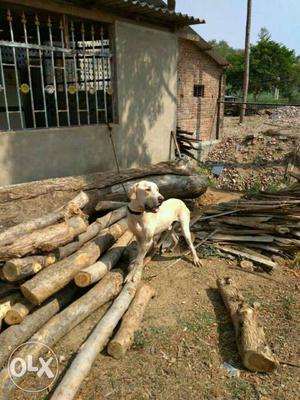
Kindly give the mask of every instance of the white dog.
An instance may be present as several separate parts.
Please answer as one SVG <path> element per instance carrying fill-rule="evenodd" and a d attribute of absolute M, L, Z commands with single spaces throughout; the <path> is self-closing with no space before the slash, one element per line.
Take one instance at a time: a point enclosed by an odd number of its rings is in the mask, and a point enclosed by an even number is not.
<path fill-rule="evenodd" d="M 193 255 L 194 264 L 201 267 L 201 263 L 198 257 L 192 241 L 189 227 L 190 221 L 190 212 L 182 200 L 176 199 L 171 199 L 164 201 L 164 199 L 155 183 L 147 181 L 142 181 L 135 184 L 130 188 L 129 193 L 130 202 L 128 206 L 128 224 L 129 228 L 136 237 L 138 248 L 137 258 L 132 269 L 128 275 L 126 281 L 134 280 L 139 278 L 143 268 L 143 261 L 145 256 L 151 247 L 154 241 L 156 236 L 168 230 L 172 229 L 172 224 L 177 221 L 180 223 L 183 234 L 188 244 Z"/>

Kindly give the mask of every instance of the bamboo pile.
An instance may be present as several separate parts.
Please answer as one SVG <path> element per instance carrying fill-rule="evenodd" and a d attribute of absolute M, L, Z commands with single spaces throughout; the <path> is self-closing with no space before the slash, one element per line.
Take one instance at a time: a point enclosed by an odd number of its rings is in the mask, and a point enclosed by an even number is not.
<path fill-rule="evenodd" d="M 203 214 L 195 222 L 193 227 L 197 240 L 202 240 L 209 236 L 209 241 L 222 253 L 226 253 L 252 262 L 266 271 L 270 271 L 277 267 L 275 255 L 292 260 L 300 246 L 300 181 L 287 189 L 272 193 L 264 192 L 245 196 L 239 200 L 223 203 L 205 208 Z"/>
<path fill-rule="evenodd" d="M 110 354 L 117 358 L 123 357 L 132 344 L 134 332 L 139 328 L 146 306 L 155 292 L 147 286 L 140 286 L 139 281 L 123 285 L 126 272 L 119 269 L 121 259 L 125 250 L 133 240 L 133 235 L 128 231 L 127 216 L 126 189 L 137 180 L 133 179 L 106 191 L 108 195 L 106 199 L 99 195 L 98 201 L 93 200 L 94 208 L 90 212 L 91 201 L 90 192 L 79 192 L 75 197 L 56 209 L 0 232 L 0 325 L 0 369 L 0 398 L 7 398 L 15 386 L 10 380 L 6 366 L 9 356 L 14 349 L 24 342 L 40 342 L 51 347 L 86 318 L 101 307 L 101 317 L 96 328 L 93 342 L 89 337 L 84 347 L 88 353 L 91 345 L 94 358 L 103 349 L 112 335 L 115 328 L 126 312 L 123 322 Z M 157 183 L 162 183 L 165 197 L 173 197 L 181 188 L 187 198 L 203 193 L 206 188 L 204 177 L 186 174 L 186 169 L 181 176 L 179 166 L 176 175 L 161 174 L 156 176 Z M 29 350 L 33 360 L 38 360 L 43 351 L 44 346 L 35 346 L 28 350 L 20 350 L 16 356 L 27 358 Z M 40 186 L 34 185 L 31 194 L 46 190 L 47 184 Z M 76 375 L 77 388 L 84 377 L 84 373 Z M 16 196 L 20 196 L 20 187 L 14 187 L 11 192 Z M 90 369 L 92 363 L 85 363 L 86 371 Z M 25 199 L 30 193 L 25 190 Z M 118 180 L 111 178 L 115 184 Z M 18 382 L 25 378 L 20 376 Z M 143 177 L 147 173 L 143 169 Z M 152 258 L 147 257 L 145 263 Z M 148 173 L 153 173 L 153 167 Z M 122 191 L 122 196 L 116 196 Z"/>

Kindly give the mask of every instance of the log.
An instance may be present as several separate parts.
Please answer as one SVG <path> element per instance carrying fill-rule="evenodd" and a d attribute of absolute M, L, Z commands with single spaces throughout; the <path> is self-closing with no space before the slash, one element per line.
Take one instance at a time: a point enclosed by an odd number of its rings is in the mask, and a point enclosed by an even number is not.
<path fill-rule="evenodd" d="M 128 308 L 135 295 L 139 282 L 140 281 L 132 282 L 126 284 L 119 295 L 113 303 L 111 307 L 100 321 L 91 334 L 80 349 L 68 370 L 53 394 L 50 400 L 70 400 L 74 398 L 82 382 L 88 374 L 99 352 L 103 350 L 107 342 L 113 333 L 115 328 L 125 312 Z"/>
<path fill-rule="evenodd" d="M 126 208 L 127 204 L 126 202 L 107 201 L 103 200 L 101 201 L 99 201 L 96 206 L 95 209 L 97 211 L 105 212 L 114 210 L 125 206 Z"/>
<path fill-rule="evenodd" d="M 126 206 L 121 208 L 113 211 L 100 218 L 98 218 L 95 222 L 88 226 L 87 231 L 79 235 L 77 240 L 64 246 L 57 249 L 55 253 L 58 260 L 60 260 L 68 256 L 78 250 L 85 243 L 92 239 L 97 235 L 98 235 L 100 231 L 112 225 L 117 222 L 123 218 L 127 216 L 127 210 Z"/>
<path fill-rule="evenodd" d="M 123 276 L 121 272 L 115 271 L 109 273 L 97 284 L 89 291 L 58 314 L 53 317 L 38 331 L 30 338 L 30 342 L 36 342 L 31 346 L 26 346 L 25 350 L 16 353 L 16 357 L 27 359 L 28 355 L 32 356 L 33 364 L 37 362 L 39 357 L 46 351 L 44 344 L 52 348 L 58 341 L 91 314 L 98 309 L 103 306 L 103 314 L 106 312 L 108 307 L 104 305 L 116 297 L 122 288 Z M 0 372 L 0 399 L 9 398 L 10 393 L 15 389 L 15 385 L 11 382 L 7 367 Z M 18 377 L 13 376 L 16 384 L 20 383 L 26 375 Z M 15 368 L 18 372 L 18 367 Z"/>
<path fill-rule="evenodd" d="M 58 293 L 52 298 L 48 300 L 45 304 L 29 315 L 18 325 L 11 326 L 1 333 L 0 338 L 0 369 L 3 367 L 13 349 L 26 341 L 43 326 L 46 322 L 56 314 L 72 300 L 77 289 L 74 284 L 68 286 Z"/>
<path fill-rule="evenodd" d="M 237 345 L 244 366 L 251 371 L 264 372 L 270 372 L 275 370 L 278 365 L 278 361 L 267 344 L 263 328 L 259 323 L 257 317 L 257 307 L 252 307 L 247 304 L 231 278 L 217 279 L 217 285 L 226 307 L 230 313 L 232 321 L 234 326 Z"/>
<path fill-rule="evenodd" d="M 7 245 L 5 244 L 11 243 L 18 238 L 24 235 L 51 225 L 66 217 L 70 217 L 74 214 L 76 214 L 88 203 L 89 199 L 87 195 L 83 192 L 80 192 L 75 198 L 70 201 L 67 205 L 56 210 L 39 218 L 23 223 L 19 224 L 8 229 L 1 233 L 0 234 L 0 246 Z"/>
<path fill-rule="evenodd" d="M 23 298 L 20 301 L 16 302 L 6 314 L 4 319 L 5 323 L 9 325 L 13 325 L 21 323 L 28 314 L 32 311 L 35 306 L 27 300 Z"/>
<path fill-rule="evenodd" d="M 154 297 L 155 291 L 153 288 L 146 284 L 141 286 L 138 290 L 134 299 L 130 305 L 128 310 L 122 319 L 121 325 L 117 333 L 113 339 L 110 343 L 108 347 L 108 353 L 117 360 L 124 357 L 127 351 L 131 346 L 134 340 L 134 334 L 139 328 L 142 321 L 145 310 L 151 298 Z"/>
<path fill-rule="evenodd" d="M 182 199 L 191 198 L 197 198 L 205 192 L 208 186 L 207 176 L 199 175 L 184 176 L 174 175 L 152 176 L 147 176 L 147 180 L 151 181 L 158 185 L 160 193 L 167 199 L 170 198 L 178 198 Z M 105 194 L 98 191 L 98 196 L 105 196 L 106 199 L 116 201 L 128 201 L 127 194 L 124 193 L 124 186 L 127 193 L 132 185 L 139 182 L 141 180 L 133 180 L 122 185 L 112 186 Z"/>
<path fill-rule="evenodd" d="M 114 267 L 122 255 L 126 247 L 133 238 L 133 234 L 127 230 L 108 251 L 101 257 L 99 261 L 92 265 L 88 267 L 81 270 L 75 275 L 74 280 L 77 286 L 82 287 L 86 287 L 98 281 L 109 271 Z"/>
<path fill-rule="evenodd" d="M 19 291 L 15 293 L 11 294 L 4 298 L 0 300 L 0 330 L 2 326 L 2 321 L 6 315 L 6 314 L 16 302 L 20 301 L 22 297 Z"/>
<path fill-rule="evenodd" d="M 109 187 L 139 178 L 140 179 L 152 175 L 161 175 L 170 174 L 187 175 L 191 175 L 191 167 L 187 164 L 183 162 L 162 162 L 155 165 L 149 165 L 142 168 L 123 169 L 118 173 L 114 171 L 98 172 L 86 175 L 55 178 L 8 186 L 0 188 L 0 204 L 6 202 L 15 201 L 19 199 L 25 200 L 44 195 L 48 195 L 52 197 L 53 193 L 62 192 L 73 192 L 85 190 L 103 189 Z"/>
<path fill-rule="evenodd" d="M 0 260 L 6 260 L 17 257 L 21 257 L 27 254 L 33 254 L 42 251 L 51 251 L 56 248 L 73 240 L 75 236 L 83 232 L 87 229 L 87 223 L 82 217 L 76 216 L 64 222 L 41 229 L 33 232 L 16 240 L 13 244 L 9 244 L 4 246 L 0 246 Z"/>
<path fill-rule="evenodd" d="M 13 282 L 21 280 L 30 276 L 34 275 L 38 272 L 44 268 L 53 264 L 56 262 L 56 258 L 54 254 L 50 254 L 46 255 L 42 255 L 30 256 L 22 258 L 15 258 L 10 260 L 6 262 L 3 268 L 3 274 L 6 280 Z"/>
<path fill-rule="evenodd" d="M 93 241 L 86 244 L 76 252 L 68 257 L 54 264 L 49 268 L 44 269 L 30 280 L 26 281 L 21 287 L 21 290 L 24 296 L 31 302 L 36 305 L 40 304 L 46 299 L 68 284 L 74 277 L 78 271 L 94 263 L 100 256 L 106 250 L 127 230 L 127 220 L 122 220 L 120 221 L 98 235 Z"/>

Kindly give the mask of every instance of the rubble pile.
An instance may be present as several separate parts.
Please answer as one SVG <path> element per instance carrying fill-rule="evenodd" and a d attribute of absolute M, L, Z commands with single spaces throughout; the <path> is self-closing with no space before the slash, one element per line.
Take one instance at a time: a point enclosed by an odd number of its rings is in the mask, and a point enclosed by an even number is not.
<path fill-rule="evenodd" d="M 280 121 L 286 123 L 296 123 L 298 118 L 298 123 L 300 123 L 300 107 L 292 106 L 286 106 L 284 107 L 279 107 L 275 109 L 273 109 L 265 110 L 265 113 L 269 116 L 271 120 L 275 122 Z"/>
<path fill-rule="evenodd" d="M 211 174 L 215 181 L 218 188 L 243 191 L 246 190 L 267 190 L 278 189 L 283 181 L 286 167 L 293 156 L 297 141 L 296 137 L 289 137 L 285 135 L 273 137 L 266 133 L 251 134 L 244 137 L 238 136 L 227 137 L 217 144 L 208 155 L 206 161 L 211 168 Z"/>

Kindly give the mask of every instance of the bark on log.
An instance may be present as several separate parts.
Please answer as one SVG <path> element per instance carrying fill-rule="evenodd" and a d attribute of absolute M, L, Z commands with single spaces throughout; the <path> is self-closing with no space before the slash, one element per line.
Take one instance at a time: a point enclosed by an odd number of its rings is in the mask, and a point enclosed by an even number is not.
<path fill-rule="evenodd" d="M 17 239 L 14 243 L 0 247 L 0 260 L 7 260 L 16 257 L 21 257 L 27 254 L 33 254 L 39 251 L 51 251 L 56 248 L 73 240 L 75 236 L 83 232 L 87 229 L 87 223 L 82 217 L 76 216 L 64 222 L 35 231 L 27 235 Z"/>
<path fill-rule="evenodd" d="M 168 174 L 191 175 L 191 167 L 187 164 L 183 162 L 163 162 L 155 165 L 149 165 L 142 168 L 122 169 L 119 174 L 115 171 L 94 173 L 86 175 L 57 178 L 31 182 L 16 185 L 12 185 L 0 188 L 0 203 L 3 203 L 20 199 L 28 199 L 43 195 L 52 195 L 56 192 L 74 192 L 84 190 L 88 190 L 101 189 L 126 182 L 138 178 L 142 178 L 151 175 L 163 175 Z"/>
<path fill-rule="evenodd" d="M 259 323 L 257 319 L 257 309 L 246 304 L 243 297 L 238 290 L 231 278 L 217 279 L 217 285 L 227 309 L 230 313 L 234 327 L 238 349 L 244 365 L 246 368 L 252 371 L 263 372 L 270 372 L 277 368 L 278 362 L 268 345 L 266 341 L 265 334 L 263 328 Z"/>
<path fill-rule="evenodd" d="M 22 297 L 19 291 L 15 293 L 11 294 L 0 301 L 0 331 L 2 326 L 2 321 L 6 315 L 6 314 L 16 302 L 21 300 Z"/>
<path fill-rule="evenodd" d="M 139 282 L 140 281 L 127 283 L 111 307 L 100 321 L 94 330 L 81 347 L 77 355 L 52 396 L 50 400 L 70 400 L 74 398 L 82 382 L 89 372 L 93 363 L 97 357 L 98 353 L 102 351 L 118 323 L 128 308 L 135 295 Z"/>
<path fill-rule="evenodd" d="M 26 346 L 26 350 L 17 352 L 15 357 L 21 357 L 25 359 L 30 354 L 34 363 L 45 352 L 45 348 L 44 344 L 50 347 L 54 346 L 58 341 L 77 325 L 95 311 L 116 297 L 122 288 L 123 276 L 119 271 L 114 271 L 109 273 L 97 284 L 89 291 L 58 314 L 53 317 L 35 334 L 30 339 L 29 341 L 42 343 L 39 345 L 36 343 L 32 346 Z M 4 399 L 9 398 L 10 393 L 15 389 L 15 385 L 11 381 L 7 367 L 0 372 L 0 399 Z M 25 377 L 14 377 L 14 380 L 18 385 Z M 103 306 L 103 315 L 106 311 L 107 307 Z"/>
<path fill-rule="evenodd" d="M 85 243 L 92 239 L 97 235 L 98 235 L 100 231 L 112 225 L 117 222 L 123 218 L 127 216 L 127 211 L 126 206 L 122 208 L 118 209 L 109 213 L 102 217 L 97 219 L 95 222 L 88 226 L 87 231 L 79 235 L 77 240 L 62 247 L 59 247 L 55 253 L 58 259 L 60 260 L 68 256 L 78 250 Z"/>
<path fill-rule="evenodd" d="M 147 176 L 146 179 L 158 185 L 160 193 L 167 199 L 170 198 L 178 198 L 182 199 L 191 198 L 197 198 L 205 192 L 208 186 L 207 177 L 203 175 L 180 176 L 178 175 L 164 175 L 162 176 Z M 122 185 L 111 186 L 105 193 L 98 190 L 98 196 L 115 201 L 128 201 L 127 196 L 124 192 L 123 185 L 127 193 L 132 185 L 140 181 L 140 180 L 132 180 Z"/>
<path fill-rule="evenodd" d="M 127 230 L 108 251 L 101 257 L 99 261 L 92 265 L 88 267 L 83 269 L 76 274 L 74 280 L 77 286 L 82 287 L 86 287 L 100 280 L 109 271 L 114 267 L 120 258 L 126 247 L 133 238 L 133 234 Z"/>
<path fill-rule="evenodd" d="M 75 214 L 87 204 L 89 200 L 88 196 L 83 192 L 81 192 L 64 207 L 62 207 L 48 214 L 34 220 L 19 224 L 8 229 L 1 233 L 0 234 L 0 246 L 7 245 L 5 244 L 11 243 L 19 237 L 37 230 L 51 225 L 66 217 L 70 217 Z"/>
<path fill-rule="evenodd" d="M 134 340 L 134 334 L 139 328 L 142 321 L 145 310 L 150 300 L 155 294 L 155 290 L 150 286 L 145 284 L 140 287 L 137 292 L 135 297 L 130 305 L 128 310 L 122 319 L 121 325 L 117 333 L 113 339 L 110 343 L 108 347 L 108 353 L 117 360 L 124 357 L 127 351 L 131 346 Z"/>
<path fill-rule="evenodd" d="M 21 287 L 21 291 L 28 300 L 34 304 L 40 304 L 46 299 L 68 284 L 74 277 L 78 271 L 94 263 L 100 256 L 107 249 L 127 230 L 127 221 L 124 219 L 104 231 L 91 242 L 85 245 L 75 253 L 61 261 L 54 264 L 49 268 L 44 269 L 37 275 L 23 284 Z"/>
<path fill-rule="evenodd" d="M 49 300 L 45 304 L 29 315 L 18 325 L 11 326 L 1 333 L 0 338 L 0 369 L 3 367 L 12 351 L 15 348 L 26 341 L 35 333 L 51 318 L 72 300 L 77 289 L 75 285 L 72 284 L 65 288 Z"/>
<path fill-rule="evenodd" d="M 50 254 L 46 255 L 42 255 L 30 256 L 22 258 L 15 258 L 10 260 L 6 262 L 3 268 L 3 272 L 4 276 L 8 281 L 13 282 L 21 280 L 30 276 L 34 275 L 45 267 L 53 264 L 56 262 L 56 258 L 54 254 Z"/>
<path fill-rule="evenodd" d="M 28 314 L 32 311 L 35 306 L 23 297 L 20 301 L 16 302 L 6 314 L 4 320 L 6 324 L 11 325 L 20 324 Z"/>
<path fill-rule="evenodd" d="M 105 211 L 105 212 L 114 210 L 122 207 L 126 207 L 128 203 L 124 202 L 108 201 L 103 200 L 103 201 L 98 202 L 95 208 L 96 211 L 101 211 L 101 212 Z"/>

